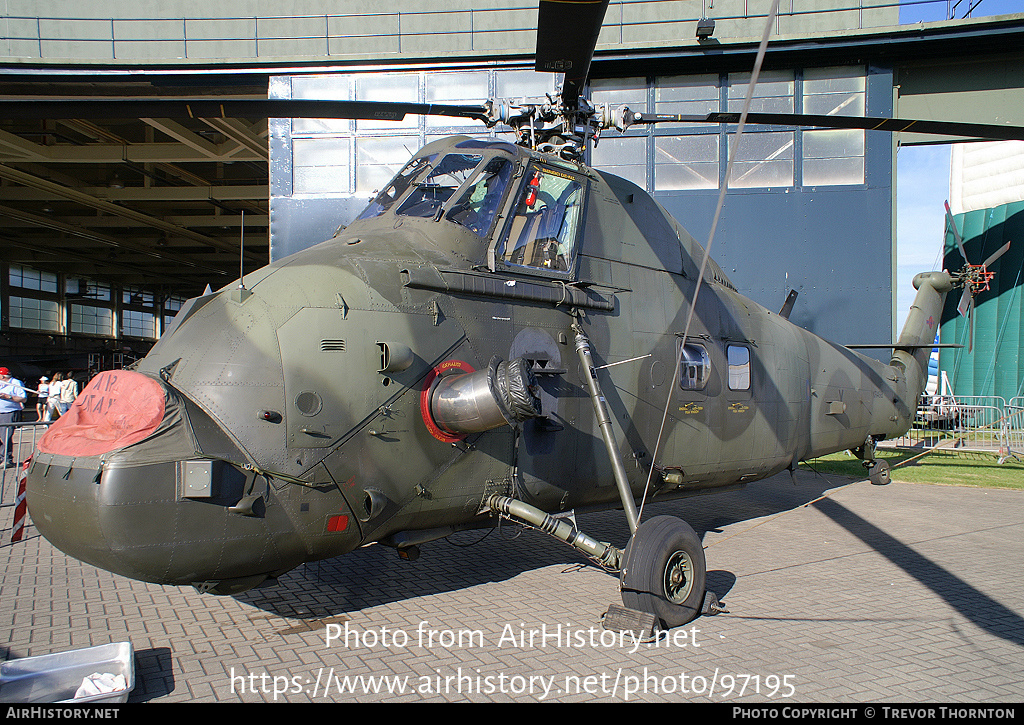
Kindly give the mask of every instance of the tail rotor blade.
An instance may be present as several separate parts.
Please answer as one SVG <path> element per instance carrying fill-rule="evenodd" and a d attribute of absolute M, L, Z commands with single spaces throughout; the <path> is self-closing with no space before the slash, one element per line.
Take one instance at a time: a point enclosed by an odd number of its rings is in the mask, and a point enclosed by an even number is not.
<path fill-rule="evenodd" d="M 974 307 L 974 300 L 972 295 L 968 313 L 969 327 L 969 353 L 973 352 L 974 326 L 974 317 L 973 313 Z"/>
<path fill-rule="evenodd" d="M 952 230 L 956 243 L 965 262 L 970 263 L 964 247 L 963 242 L 952 215 L 948 200 L 945 203 L 946 215 L 949 225 Z"/>
<path fill-rule="evenodd" d="M 992 264 L 1007 251 L 1008 251 L 1011 245 L 1011 242 L 1007 242 L 1004 246 L 999 249 L 984 262 L 983 266 L 987 268 L 988 266 Z"/>
<path fill-rule="evenodd" d="M 973 301 L 973 297 L 969 286 L 966 286 L 958 303 L 957 310 L 961 316 L 967 317 L 969 315 Z"/>

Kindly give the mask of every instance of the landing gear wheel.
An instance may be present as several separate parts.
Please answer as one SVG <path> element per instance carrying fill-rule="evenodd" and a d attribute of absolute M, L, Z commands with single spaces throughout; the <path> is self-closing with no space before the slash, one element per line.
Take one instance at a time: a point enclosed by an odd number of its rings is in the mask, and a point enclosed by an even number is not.
<path fill-rule="evenodd" d="M 891 482 L 889 464 L 883 460 L 875 460 L 873 464 L 868 468 L 869 478 L 870 482 L 875 485 L 887 485 Z"/>
<path fill-rule="evenodd" d="M 701 540 L 690 526 L 680 519 L 669 516 L 659 516 L 641 523 L 625 549 L 620 577 L 621 597 L 624 605 L 629 608 L 654 614 L 663 628 L 667 629 L 688 623 L 700 614 L 705 594 L 706 580 L 706 563 Z"/>

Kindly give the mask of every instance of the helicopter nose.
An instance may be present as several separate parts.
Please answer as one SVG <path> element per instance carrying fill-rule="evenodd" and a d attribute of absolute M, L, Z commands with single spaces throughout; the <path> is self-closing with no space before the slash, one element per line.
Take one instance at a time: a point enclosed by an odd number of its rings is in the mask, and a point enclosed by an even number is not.
<path fill-rule="evenodd" d="M 201 457 L 190 419 L 181 396 L 156 378 L 124 370 L 100 373 L 83 391 L 70 410 L 56 422 L 40 440 L 27 474 L 27 499 L 32 520 L 44 537 L 68 555 L 126 577 L 162 584 L 204 584 L 208 588 L 228 580 L 241 590 L 302 563 L 303 552 L 286 517 L 266 510 L 266 500 L 255 496 L 258 475 L 241 465 Z M 192 497 L 187 485 L 203 480 L 207 488 L 202 497 Z M 201 469 L 203 477 L 189 476 L 190 467 Z"/>

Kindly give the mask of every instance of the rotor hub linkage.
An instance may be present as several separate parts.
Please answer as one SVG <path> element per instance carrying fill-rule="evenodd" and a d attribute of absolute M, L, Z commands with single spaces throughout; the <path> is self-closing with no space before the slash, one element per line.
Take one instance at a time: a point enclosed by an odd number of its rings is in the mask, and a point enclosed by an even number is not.
<path fill-rule="evenodd" d="M 555 154 L 566 159 L 581 160 L 588 138 L 597 141 L 601 130 L 613 128 L 623 131 L 630 126 L 641 121 L 641 114 L 634 114 L 626 105 L 613 109 L 606 105 L 597 108 L 584 98 L 578 98 L 575 106 L 566 106 L 559 97 L 548 97 L 547 101 L 539 103 L 517 103 L 506 100 L 492 99 L 485 104 L 488 128 L 502 122 L 514 129 L 518 137 L 518 144 L 536 151 Z"/>
<path fill-rule="evenodd" d="M 977 265 L 968 264 L 960 271 L 960 282 L 965 287 L 969 287 L 972 294 L 990 290 L 990 283 L 996 274 L 988 270 L 985 264 Z"/>

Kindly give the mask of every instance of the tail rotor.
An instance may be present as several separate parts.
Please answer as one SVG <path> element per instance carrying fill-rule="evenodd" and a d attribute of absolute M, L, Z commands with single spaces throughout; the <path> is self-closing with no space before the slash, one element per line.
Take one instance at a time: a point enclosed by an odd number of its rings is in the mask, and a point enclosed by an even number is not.
<path fill-rule="evenodd" d="M 958 272 L 950 274 L 955 284 L 963 287 L 963 292 L 957 306 L 957 311 L 969 321 L 969 340 L 968 349 L 970 353 L 973 349 L 974 327 L 973 311 L 977 294 L 989 290 L 991 281 L 994 276 L 994 272 L 989 271 L 988 267 L 993 264 L 1010 248 L 1011 242 L 1007 242 L 980 265 L 971 264 L 966 252 L 961 235 L 954 220 L 948 201 L 945 201 L 946 218 L 964 262 L 964 266 Z"/>

